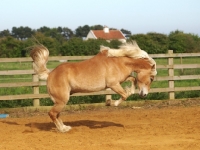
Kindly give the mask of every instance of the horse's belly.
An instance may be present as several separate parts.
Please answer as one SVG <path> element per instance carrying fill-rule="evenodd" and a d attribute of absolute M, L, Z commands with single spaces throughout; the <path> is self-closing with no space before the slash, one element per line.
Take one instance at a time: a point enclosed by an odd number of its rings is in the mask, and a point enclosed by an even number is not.
<path fill-rule="evenodd" d="M 79 92 L 92 92 L 99 91 L 106 88 L 105 82 L 98 80 L 99 81 L 84 80 L 79 81 L 81 80 L 76 80 L 76 82 L 72 83 L 71 84 L 71 91 L 72 93 Z"/>

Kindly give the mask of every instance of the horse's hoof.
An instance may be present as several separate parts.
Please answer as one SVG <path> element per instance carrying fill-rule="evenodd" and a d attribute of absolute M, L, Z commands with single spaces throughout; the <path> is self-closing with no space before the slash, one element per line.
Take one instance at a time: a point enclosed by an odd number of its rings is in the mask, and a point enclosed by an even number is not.
<path fill-rule="evenodd" d="M 66 132 L 72 129 L 71 126 L 68 126 L 64 125 L 63 128 L 64 132 Z"/>
<path fill-rule="evenodd" d="M 108 99 L 107 101 L 106 99 L 106 104 L 104 105 L 108 106 L 111 106 L 112 100 Z"/>
<path fill-rule="evenodd" d="M 63 133 L 68 132 L 70 129 L 71 131 L 71 126 L 69 126 L 63 125 L 63 128 L 60 130 L 59 131 Z"/>

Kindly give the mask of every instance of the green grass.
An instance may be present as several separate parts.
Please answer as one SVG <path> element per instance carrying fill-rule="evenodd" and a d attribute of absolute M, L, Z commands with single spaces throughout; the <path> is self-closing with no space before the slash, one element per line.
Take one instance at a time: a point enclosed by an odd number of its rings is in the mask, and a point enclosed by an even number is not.
<path fill-rule="evenodd" d="M 0 71 L 3 70 L 27 70 L 32 68 L 32 66 L 31 62 L 11 62 L 7 63 L 0 63 Z"/>
<path fill-rule="evenodd" d="M 183 57 L 185 58 L 180 59 L 182 58 L 174 58 L 174 64 L 200 64 L 200 59 L 197 57 Z M 168 64 L 168 59 L 160 58 L 155 58 L 154 60 L 156 61 L 157 65 L 164 65 Z"/>

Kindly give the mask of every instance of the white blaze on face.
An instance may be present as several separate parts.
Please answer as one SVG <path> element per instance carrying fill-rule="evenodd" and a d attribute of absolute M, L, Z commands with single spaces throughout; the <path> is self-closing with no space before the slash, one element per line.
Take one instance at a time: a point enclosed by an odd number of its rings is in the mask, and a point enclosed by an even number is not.
<path fill-rule="evenodd" d="M 139 93 L 140 96 L 145 97 L 148 95 L 148 87 L 144 85 L 143 84 L 140 88 Z"/>

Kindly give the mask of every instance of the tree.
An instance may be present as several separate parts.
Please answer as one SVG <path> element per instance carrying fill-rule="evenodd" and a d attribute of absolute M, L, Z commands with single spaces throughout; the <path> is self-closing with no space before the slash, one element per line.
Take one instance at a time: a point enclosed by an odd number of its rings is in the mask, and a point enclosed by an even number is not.
<path fill-rule="evenodd" d="M 33 35 L 34 32 L 31 28 L 27 27 L 20 26 L 19 28 L 15 27 L 12 28 L 12 35 L 13 37 L 18 39 L 19 40 L 23 40 L 29 38 Z"/>
<path fill-rule="evenodd" d="M 112 42 L 107 42 L 106 40 L 102 39 L 92 39 L 86 40 L 86 41 L 81 38 L 80 38 L 75 37 L 70 39 L 61 46 L 61 54 L 64 55 L 72 56 L 81 55 L 96 55 L 100 50 L 100 46 L 102 45 L 107 46 L 113 48 L 118 48 L 122 43 L 120 41 L 116 40 L 110 41 Z"/>
<path fill-rule="evenodd" d="M 170 32 L 169 37 L 169 49 L 175 50 L 174 51 L 175 53 L 179 53 L 192 52 L 199 52 L 200 50 L 200 38 L 196 35 L 191 34 L 187 34 L 182 31 L 176 30 L 177 31 Z"/>
<path fill-rule="evenodd" d="M 6 37 L 5 38 L 0 40 L 0 56 L 1 58 L 6 57 L 10 58 L 13 57 L 21 57 L 21 51 L 23 44 L 21 43 L 22 42 L 10 36 Z"/>
<path fill-rule="evenodd" d="M 95 26 L 91 26 L 90 29 L 93 30 L 103 30 L 104 27 L 101 25 L 93 25 Z"/>
<path fill-rule="evenodd" d="M 200 39 L 198 35 L 190 34 L 191 33 L 187 34 L 187 44 L 186 51 L 187 53 L 196 52 L 200 52 Z"/>
<path fill-rule="evenodd" d="M 110 43 L 103 39 L 90 39 L 86 41 L 84 41 L 85 49 L 83 53 L 83 55 L 97 55 L 95 54 L 99 53 L 100 47 L 101 45 L 108 46 L 110 47 Z"/>
<path fill-rule="evenodd" d="M 141 49 L 142 49 L 148 52 L 149 53 L 155 54 L 158 53 L 165 53 L 167 51 L 168 47 L 168 39 L 167 35 L 162 34 L 158 33 L 150 33 L 146 34 L 138 34 L 130 36 L 130 40 L 135 40 Z"/>
<path fill-rule="evenodd" d="M 6 37 L 11 35 L 9 30 L 7 29 L 8 30 L 4 30 L 0 32 L 0 37 Z"/>
<path fill-rule="evenodd" d="M 39 44 L 37 43 L 38 41 L 41 45 L 42 44 L 47 47 L 51 56 L 55 56 L 60 54 L 60 46 L 59 41 L 55 38 L 51 38 L 53 37 L 46 36 L 42 33 L 41 32 L 37 32 L 34 34 L 34 38 L 36 39 L 33 40 L 34 39 L 30 39 L 33 41 L 37 40 L 36 43 L 34 44 Z"/>
<path fill-rule="evenodd" d="M 145 50 L 146 52 L 148 48 L 149 49 L 150 48 L 146 45 L 147 41 L 149 41 L 150 40 L 148 36 L 145 34 L 134 34 L 136 35 L 131 35 L 129 39 L 128 41 L 127 39 L 127 43 L 130 39 L 130 41 L 135 40 L 141 49 Z"/>
<path fill-rule="evenodd" d="M 124 36 L 128 38 L 129 37 L 131 36 L 131 31 L 129 31 L 125 29 L 122 28 L 121 31 L 124 35 Z"/>
<path fill-rule="evenodd" d="M 169 49 L 174 50 L 175 53 L 182 53 L 186 52 L 186 38 L 183 32 L 181 31 L 175 30 L 177 31 L 171 32 L 170 31 L 169 38 Z"/>
<path fill-rule="evenodd" d="M 49 28 L 45 26 L 37 30 L 37 31 L 45 34 L 45 36 L 49 36 L 50 37 L 55 38 L 60 42 L 61 42 L 62 44 L 63 40 L 67 40 L 74 36 L 74 34 L 72 30 L 66 27 L 62 28 L 62 27 L 53 28 Z"/>
<path fill-rule="evenodd" d="M 75 37 L 70 39 L 66 42 L 64 43 L 63 44 L 60 48 L 61 55 L 70 56 L 82 55 L 83 49 L 84 48 L 83 44 L 83 40 L 80 38 Z"/>
<path fill-rule="evenodd" d="M 44 33 L 44 34 L 49 32 L 51 29 L 48 27 L 44 26 L 36 30 L 39 32 Z"/>
<path fill-rule="evenodd" d="M 62 43 L 64 39 L 63 38 L 61 32 L 62 34 L 62 28 L 61 27 L 55 28 L 49 28 L 45 26 L 37 30 L 37 31 L 42 33 L 47 37 L 55 38 L 59 43 Z"/>
<path fill-rule="evenodd" d="M 150 46 L 150 49 L 148 49 L 150 53 L 158 54 L 159 53 L 166 53 L 167 49 L 168 51 L 168 45 L 169 47 L 168 42 L 169 44 L 168 40 L 168 36 L 164 34 L 152 32 L 148 33 L 147 34 L 148 38 L 149 36 L 149 41 L 147 43 L 149 48 Z"/>
<path fill-rule="evenodd" d="M 80 38 L 86 37 L 90 30 L 90 27 L 87 25 L 83 25 L 85 26 L 79 26 L 76 30 L 75 28 L 75 33 L 76 37 L 82 37 Z"/>
<path fill-rule="evenodd" d="M 64 27 L 63 29 L 62 27 L 61 33 L 64 38 L 68 40 L 69 39 L 73 37 L 74 35 L 73 31 L 70 29 L 66 27 Z"/>
<path fill-rule="evenodd" d="M 118 40 L 111 40 L 109 44 L 110 49 L 111 48 L 118 49 L 120 45 L 123 45 L 121 44 L 123 43 Z"/>

